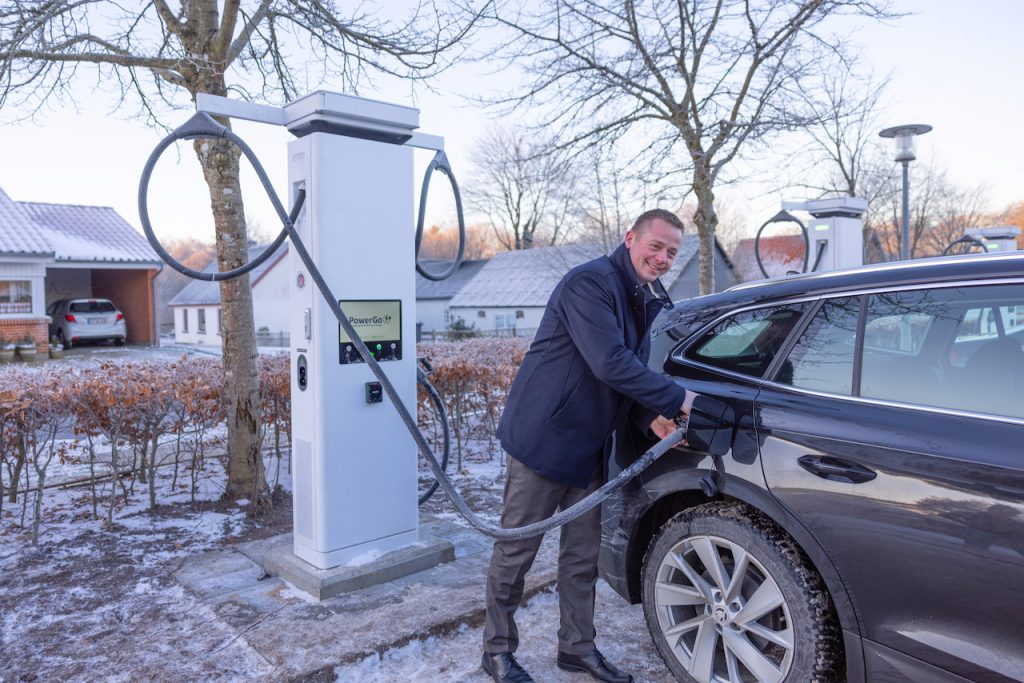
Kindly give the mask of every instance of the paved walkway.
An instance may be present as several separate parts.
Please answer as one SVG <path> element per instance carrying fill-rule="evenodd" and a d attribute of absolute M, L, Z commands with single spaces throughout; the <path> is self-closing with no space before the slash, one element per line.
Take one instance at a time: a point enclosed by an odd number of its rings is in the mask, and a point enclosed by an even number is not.
<path fill-rule="evenodd" d="M 258 560 L 271 545 L 292 543 L 291 534 L 235 546 L 189 558 L 173 576 L 217 615 L 218 619 L 237 632 L 237 639 L 274 669 L 274 680 L 292 679 L 306 681 L 333 680 L 333 669 L 416 639 L 449 633 L 465 625 L 472 627 L 483 622 L 484 583 L 492 542 L 473 530 L 434 518 L 421 523 L 422 531 L 453 543 L 457 560 L 400 579 L 320 602 L 312 601 L 279 578 L 266 575 Z M 549 534 L 527 579 L 526 599 L 555 583 L 558 534 Z"/>

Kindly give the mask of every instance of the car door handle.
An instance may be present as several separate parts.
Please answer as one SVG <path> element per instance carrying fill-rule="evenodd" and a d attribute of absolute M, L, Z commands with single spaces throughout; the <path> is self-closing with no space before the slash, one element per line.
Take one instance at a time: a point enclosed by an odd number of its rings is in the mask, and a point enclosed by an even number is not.
<path fill-rule="evenodd" d="M 797 460 L 802 468 L 811 473 L 828 480 L 846 483 L 862 483 L 873 480 L 877 476 L 876 472 L 857 464 L 847 462 L 832 457 L 824 456 L 804 455 Z"/>

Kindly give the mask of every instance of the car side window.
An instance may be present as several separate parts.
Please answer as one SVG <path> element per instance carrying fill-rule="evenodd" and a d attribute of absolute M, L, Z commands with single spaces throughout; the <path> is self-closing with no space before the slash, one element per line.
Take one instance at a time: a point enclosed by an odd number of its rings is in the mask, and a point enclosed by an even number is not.
<path fill-rule="evenodd" d="M 979 346 L 999 338 L 1001 327 L 1004 334 L 1024 340 L 1024 305 L 1016 304 L 1012 305 L 992 305 L 970 308 L 964 313 L 957 331 L 957 335 L 949 354 L 949 361 L 952 366 L 962 368 L 966 366 L 966 362 Z"/>
<path fill-rule="evenodd" d="M 846 297 L 826 301 L 814 316 L 780 367 L 775 379 L 778 383 L 795 387 L 843 395 L 852 395 L 854 363 L 860 305 L 860 297 Z"/>
<path fill-rule="evenodd" d="M 938 289 L 891 293 L 869 296 L 862 367 L 861 395 L 865 397 L 1014 417 L 1024 416 L 1024 285 L 998 285 Z"/>
<path fill-rule="evenodd" d="M 881 293 L 869 296 L 865 321 L 865 339 L 861 379 L 861 396 L 924 405 L 940 405 L 943 389 L 932 354 L 923 352 L 926 339 L 933 333 L 940 335 L 957 324 L 960 315 L 947 307 L 948 294 L 941 291 L 922 290 Z"/>
<path fill-rule="evenodd" d="M 756 309 L 740 312 L 719 323 L 686 352 L 685 357 L 691 360 L 753 377 L 762 377 L 804 312 L 806 305 L 802 303 Z"/>

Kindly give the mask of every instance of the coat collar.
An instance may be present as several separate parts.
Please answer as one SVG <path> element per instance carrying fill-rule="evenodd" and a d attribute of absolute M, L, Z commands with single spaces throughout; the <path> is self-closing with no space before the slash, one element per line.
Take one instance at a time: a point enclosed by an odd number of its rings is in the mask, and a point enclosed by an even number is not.
<path fill-rule="evenodd" d="M 620 276 L 631 299 L 636 306 L 643 307 L 646 299 L 643 285 L 637 277 L 628 251 L 624 243 L 619 245 L 609 257 Z M 655 298 L 665 310 L 674 308 L 673 302 L 661 282 L 659 278 L 652 283 L 652 288 Z"/>

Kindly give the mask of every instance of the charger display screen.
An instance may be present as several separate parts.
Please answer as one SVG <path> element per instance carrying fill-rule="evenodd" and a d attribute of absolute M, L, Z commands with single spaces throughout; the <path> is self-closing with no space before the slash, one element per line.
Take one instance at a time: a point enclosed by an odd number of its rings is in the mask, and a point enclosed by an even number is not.
<path fill-rule="evenodd" d="M 341 300 L 339 305 L 375 360 L 379 362 L 402 360 L 401 317 L 401 300 Z M 343 364 L 360 363 L 365 362 L 344 328 L 339 323 L 339 362 Z"/>

